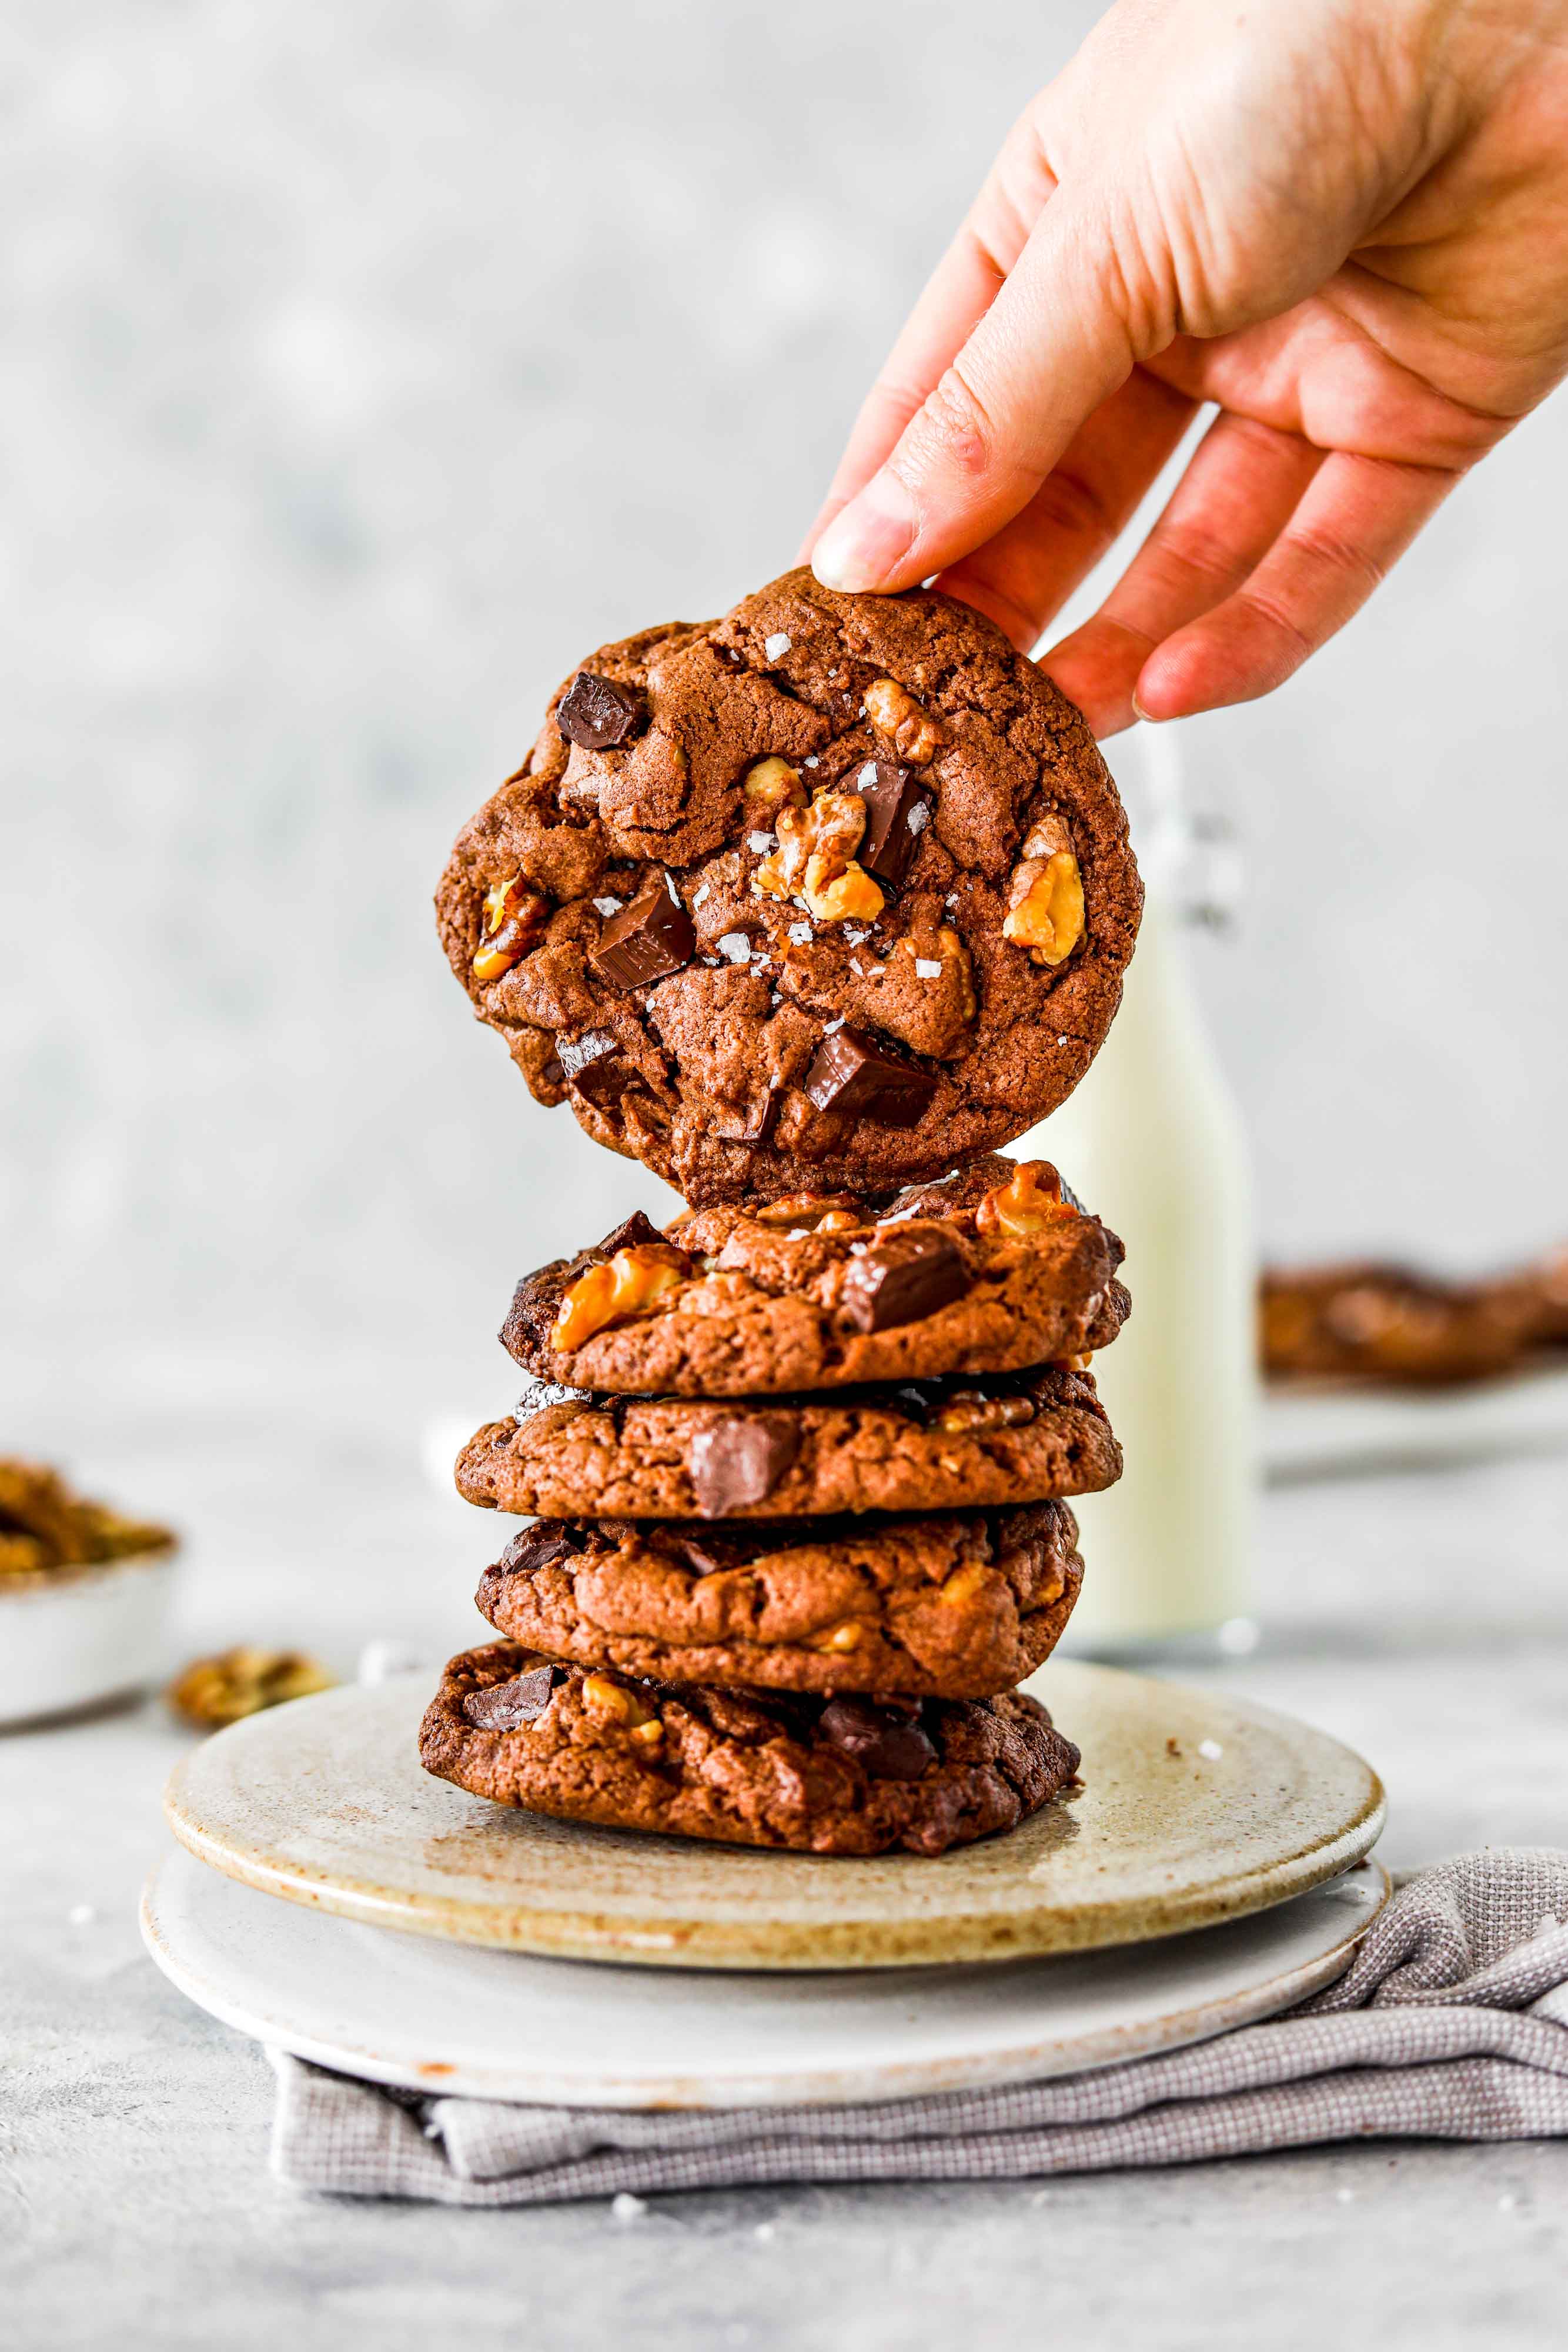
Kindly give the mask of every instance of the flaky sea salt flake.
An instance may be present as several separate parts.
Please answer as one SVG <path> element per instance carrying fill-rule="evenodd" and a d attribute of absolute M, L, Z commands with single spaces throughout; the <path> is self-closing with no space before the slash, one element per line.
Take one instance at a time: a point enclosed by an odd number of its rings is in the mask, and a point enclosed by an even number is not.
<path fill-rule="evenodd" d="M 930 959 L 915 958 L 914 966 L 916 976 L 925 980 L 940 979 L 944 971 L 940 959 Z"/>
<path fill-rule="evenodd" d="M 789 925 L 787 935 L 791 941 L 797 944 L 809 943 L 813 937 L 812 927 L 809 921 L 802 921 Z"/>
<path fill-rule="evenodd" d="M 624 902 L 616 897 L 607 895 L 594 898 L 593 905 L 602 917 L 608 918 L 619 913 L 622 909 Z"/>
<path fill-rule="evenodd" d="M 788 634 L 779 632 L 768 636 L 765 641 L 764 649 L 767 659 L 771 662 L 779 661 L 790 650 L 791 639 Z"/>
<path fill-rule="evenodd" d="M 719 954 L 734 964 L 744 964 L 749 961 L 752 951 L 751 942 L 746 934 L 737 931 L 733 931 L 721 936 L 716 943 Z"/>
<path fill-rule="evenodd" d="M 776 837 L 772 833 L 764 831 L 753 831 L 747 835 L 747 845 L 758 856 L 767 855 L 776 846 Z"/>

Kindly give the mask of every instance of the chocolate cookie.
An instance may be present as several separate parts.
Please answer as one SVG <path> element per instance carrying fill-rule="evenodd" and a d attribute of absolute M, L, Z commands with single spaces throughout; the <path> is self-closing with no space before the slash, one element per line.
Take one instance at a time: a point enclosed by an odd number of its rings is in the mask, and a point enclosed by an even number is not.
<path fill-rule="evenodd" d="M 454 1657 L 421 1727 L 420 1759 L 427 1770 L 490 1801 L 603 1826 L 829 1854 L 870 1855 L 898 1849 L 927 1856 L 1016 1825 L 1074 1780 L 1080 1757 L 1036 1700 L 1014 1692 L 986 1701 L 813 1697 L 672 1685 L 554 1664 L 517 1643 L 503 1642 Z"/>
<path fill-rule="evenodd" d="M 1071 1615 L 1082 1578 L 1074 1518 L 1063 1503 L 933 1517 L 792 1522 L 758 1527 L 542 1520 L 518 1533 L 481 1580 L 476 1602 L 501 1634 L 555 1658 L 666 1681 L 828 1693 L 844 1689 L 961 1698 L 988 1696 L 1020 1682 L 1047 1658 Z"/>
<path fill-rule="evenodd" d="M 1108 1346 L 1130 1308 L 1127 1292 L 1113 1277 L 1124 1254 L 1120 1239 L 1073 1202 L 1050 1163 L 986 1156 L 936 1183 L 867 1195 L 790 1196 L 771 1204 L 725 1204 L 685 1214 L 663 1232 L 640 1214 L 573 1259 L 552 1263 L 519 1283 L 500 1336 L 514 1359 L 541 1378 L 565 1385 L 623 1393 L 719 1396 L 815 1391 L 872 1381 L 1013 1370 Z"/>
<path fill-rule="evenodd" d="M 944 596 L 922 591 L 894 598 L 835 594 L 800 569 L 747 599 L 721 622 L 658 627 L 594 653 L 558 694 L 534 751 L 461 834 L 436 896 L 442 941 L 481 1019 L 499 1032 L 540 1102 L 568 1101 L 594 1139 L 646 1161 L 692 1202 L 916 1179 L 1025 1131 L 1081 1079 L 1115 1013 L 1142 898 L 1116 790 L 1079 713 L 988 619 Z"/>
<path fill-rule="evenodd" d="M 1393 1265 L 1355 1263 L 1289 1272 L 1266 1268 L 1260 1285 L 1260 1341 L 1264 1368 L 1270 1378 L 1311 1377 L 1428 1385 L 1479 1380 L 1508 1370 L 1544 1338 L 1543 1293 L 1518 1276 L 1472 1282 L 1450 1280 Z"/>
<path fill-rule="evenodd" d="M 471 1503 L 517 1514 L 622 1518 L 773 1518 L 1001 1505 L 1100 1491 L 1120 1476 L 1121 1455 L 1089 1375 L 1044 1366 L 1030 1372 L 874 1388 L 832 1396 L 711 1404 L 682 1400 L 609 1398 L 542 1388 L 520 1401 L 517 1417 L 485 1426 L 466 1444 L 456 1465 L 457 1490 Z"/>

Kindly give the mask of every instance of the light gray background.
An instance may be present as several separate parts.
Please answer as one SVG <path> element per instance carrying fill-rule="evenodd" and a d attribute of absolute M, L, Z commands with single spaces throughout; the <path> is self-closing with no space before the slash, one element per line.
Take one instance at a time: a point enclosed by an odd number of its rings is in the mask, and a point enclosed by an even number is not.
<path fill-rule="evenodd" d="M 1011 115 L 1090 21 L 1086 6 L 846 0 L 548 8 L 398 0 L 70 7 L 17 0 L 5 61 L 4 662 L 0 907 L 0 1308 L 13 1342 L 70 1367 L 260 1346 L 319 1365 L 323 1339 L 406 1360 L 485 1348 L 514 1273 L 662 1191 L 532 1104 L 496 1041 L 475 1027 L 436 949 L 427 901 L 453 830 L 521 753 L 552 682 L 592 645 L 650 619 L 711 613 L 792 558 L 860 394 Z M 1287 691 L 1189 730 L 1199 796 L 1241 825 L 1251 875 L 1242 936 L 1200 953 L 1219 1043 L 1256 1136 L 1266 1239 L 1290 1253 L 1392 1242 L 1462 1265 L 1542 1244 L 1568 1224 L 1563 1209 L 1563 532 L 1568 405 L 1530 421 L 1459 494 L 1360 624 Z"/>

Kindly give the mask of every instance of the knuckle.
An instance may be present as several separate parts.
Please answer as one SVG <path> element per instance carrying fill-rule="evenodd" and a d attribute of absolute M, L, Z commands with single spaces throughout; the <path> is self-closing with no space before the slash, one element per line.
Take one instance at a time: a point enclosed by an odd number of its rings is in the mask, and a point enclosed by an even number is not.
<path fill-rule="evenodd" d="M 1254 588 L 1242 594 L 1241 606 L 1253 625 L 1249 633 L 1270 643 L 1281 665 L 1280 675 L 1289 675 L 1315 650 L 1312 637 L 1279 597 L 1267 589 Z"/>
<path fill-rule="evenodd" d="M 1378 586 L 1384 576 L 1384 569 L 1369 552 L 1355 545 L 1322 523 L 1302 523 L 1288 535 L 1292 551 L 1315 572 L 1357 585 L 1364 593 Z"/>
<path fill-rule="evenodd" d="M 925 452 L 969 478 L 980 478 L 991 466 L 995 441 L 993 425 L 976 393 L 956 363 L 948 367 L 925 401 L 916 426 Z"/>
<path fill-rule="evenodd" d="M 1052 529 L 1072 538 L 1108 544 L 1116 534 L 1120 520 L 1106 500 L 1090 481 L 1070 469 L 1059 467 L 1047 477 L 1032 503 L 1032 517 L 1049 524 Z"/>

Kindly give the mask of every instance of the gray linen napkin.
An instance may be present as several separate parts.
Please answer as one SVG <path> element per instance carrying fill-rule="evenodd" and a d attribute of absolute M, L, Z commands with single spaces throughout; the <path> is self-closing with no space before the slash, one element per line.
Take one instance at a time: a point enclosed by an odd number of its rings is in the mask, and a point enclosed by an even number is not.
<path fill-rule="evenodd" d="M 674 2113 L 571 2109 L 391 2092 L 271 2052 L 279 2080 L 272 2169 L 300 2189 L 477 2206 L 531 2205 L 580 2198 L 767 2182 L 999 2179 L 1162 2164 L 1382 2135 L 1487 2141 L 1568 2135 L 1568 1850 L 1488 1848 L 1416 1874 L 1391 1900 L 1339 1980 L 1281 2019 L 1238 2030 L 1176 2053 L 1045 2082 L 872 2105 Z"/>

